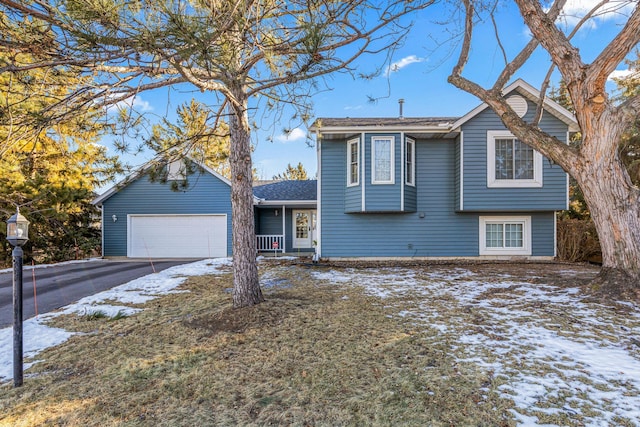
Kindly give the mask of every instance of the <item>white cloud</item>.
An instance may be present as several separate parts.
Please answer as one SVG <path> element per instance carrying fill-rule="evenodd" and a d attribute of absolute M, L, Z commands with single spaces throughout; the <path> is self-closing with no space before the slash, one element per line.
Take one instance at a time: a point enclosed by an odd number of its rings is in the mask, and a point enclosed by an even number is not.
<path fill-rule="evenodd" d="M 352 106 L 346 106 L 345 105 L 344 110 L 348 111 L 353 110 L 359 110 L 363 108 L 363 106 L 361 105 L 356 105 Z"/>
<path fill-rule="evenodd" d="M 107 112 L 110 113 L 117 112 L 124 109 L 133 109 L 140 112 L 147 112 L 153 110 L 153 106 L 148 101 L 144 100 L 141 96 L 137 95 L 123 100 L 116 103 L 112 105 L 107 106 Z"/>
<path fill-rule="evenodd" d="M 140 96 L 136 96 L 133 100 L 133 107 L 142 111 L 149 111 L 153 110 L 153 108 L 149 102 L 140 98 Z"/>
<path fill-rule="evenodd" d="M 295 141 L 302 140 L 306 138 L 306 132 L 299 128 L 294 128 L 288 133 L 284 133 L 275 137 L 276 141 L 285 143 Z"/>
<path fill-rule="evenodd" d="M 420 63 L 426 61 L 426 58 L 422 58 L 415 55 L 409 55 L 391 64 L 388 69 L 386 74 L 388 75 L 394 72 L 398 72 L 403 68 L 411 64 L 416 63 Z"/>
<path fill-rule="evenodd" d="M 625 78 L 629 76 L 635 72 L 631 70 L 626 69 L 628 70 L 616 70 L 609 75 L 608 80 L 612 80 L 614 78 Z"/>
<path fill-rule="evenodd" d="M 626 0 L 613 0 L 598 9 L 594 16 L 586 26 L 593 29 L 597 27 L 597 23 L 601 21 L 611 20 L 619 18 L 626 18 L 634 6 L 633 2 Z M 568 0 L 563 9 L 562 20 L 570 27 L 574 26 L 589 12 L 601 2 L 601 0 Z"/>

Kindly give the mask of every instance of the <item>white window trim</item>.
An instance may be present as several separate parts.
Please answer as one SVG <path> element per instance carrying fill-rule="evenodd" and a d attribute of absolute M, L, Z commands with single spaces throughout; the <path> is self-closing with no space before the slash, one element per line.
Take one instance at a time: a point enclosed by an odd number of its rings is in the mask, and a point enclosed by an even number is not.
<path fill-rule="evenodd" d="M 347 187 L 359 186 L 360 170 L 360 139 L 356 138 L 348 141 L 347 144 Z M 351 147 L 355 144 L 357 148 L 356 154 L 357 166 L 356 180 L 352 182 L 351 179 L 351 164 L 353 159 L 351 157 Z"/>
<path fill-rule="evenodd" d="M 504 255 L 514 255 L 531 256 L 532 252 L 531 245 L 531 216 L 479 216 L 479 255 L 493 255 L 497 256 Z M 516 223 L 523 224 L 523 247 L 517 248 L 486 248 L 486 224 L 489 223 L 512 224 Z"/>
<path fill-rule="evenodd" d="M 487 131 L 487 186 L 490 188 L 538 188 L 543 186 L 543 162 L 542 156 L 538 151 L 534 150 L 534 179 L 496 179 L 495 174 L 495 140 L 502 138 L 515 138 L 511 131 Z"/>
<path fill-rule="evenodd" d="M 376 185 L 383 184 L 395 184 L 395 167 L 394 163 L 395 153 L 395 138 L 391 136 L 387 136 L 383 137 L 371 137 L 371 183 Z M 376 164 L 375 160 L 375 146 L 377 141 L 390 141 L 390 180 L 376 180 L 375 178 L 376 174 L 375 165 Z"/>
<path fill-rule="evenodd" d="M 403 161 L 405 162 L 405 166 L 404 175 L 405 184 L 411 186 L 415 187 L 416 178 L 415 173 L 415 149 L 416 147 L 415 140 L 411 138 L 406 138 L 405 143 L 407 146 L 410 145 L 412 146 L 411 153 L 411 174 L 412 180 L 410 181 L 407 180 L 406 159 L 406 148 L 405 151 Z"/>

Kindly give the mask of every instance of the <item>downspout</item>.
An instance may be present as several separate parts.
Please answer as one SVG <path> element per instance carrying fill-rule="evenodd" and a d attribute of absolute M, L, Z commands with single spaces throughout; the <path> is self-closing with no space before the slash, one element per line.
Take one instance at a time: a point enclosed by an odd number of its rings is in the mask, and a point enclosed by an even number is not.
<path fill-rule="evenodd" d="M 366 159 L 365 153 L 366 151 L 365 134 L 363 131 L 361 134 L 361 163 L 360 167 L 361 171 L 361 186 L 362 184 L 361 193 L 361 211 L 364 212 L 366 211 L 366 199 L 365 195 L 366 181 L 366 169 L 365 165 Z"/>
<path fill-rule="evenodd" d="M 316 257 L 319 258 L 321 257 L 322 239 L 322 204 L 321 206 L 322 200 L 321 192 L 322 186 L 322 175 L 321 142 L 321 138 L 320 134 L 318 130 L 316 130 L 316 139 L 317 161 L 317 170 L 316 174 L 317 182 L 317 202 L 316 210 L 317 208 L 316 222 L 316 241 L 317 239 L 316 247 Z"/>
<path fill-rule="evenodd" d="M 286 205 L 283 204 L 282 209 L 282 224 L 283 236 L 282 253 L 284 254 L 286 251 Z"/>
<path fill-rule="evenodd" d="M 406 164 L 405 153 L 405 134 L 403 130 L 400 134 L 400 180 L 401 190 L 400 195 L 401 199 L 400 204 L 400 208 L 401 212 L 405 212 L 405 168 Z M 402 117 L 402 110 L 401 112 L 401 119 Z M 392 172 L 395 173 L 395 171 Z"/>
<path fill-rule="evenodd" d="M 464 211 L 464 133 L 462 130 L 460 133 L 460 170 L 459 168 L 460 179 L 459 184 L 460 188 L 460 192 L 459 196 L 460 198 L 460 202 L 459 207 L 460 211 Z"/>

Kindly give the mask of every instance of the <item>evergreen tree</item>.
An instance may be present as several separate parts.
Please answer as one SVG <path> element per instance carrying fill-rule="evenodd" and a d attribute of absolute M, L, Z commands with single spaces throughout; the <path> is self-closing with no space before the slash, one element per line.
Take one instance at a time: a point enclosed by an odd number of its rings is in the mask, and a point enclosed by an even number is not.
<path fill-rule="evenodd" d="M 356 0 L 336 1 L 284 0 L 157 0 L 151 1 L 53 0 L 45 3 L 26 0 L 13 0 L 0 3 L 11 22 L 36 21 L 52 27 L 57 44 L 47 45 L 43 60 L 31 65 L 13 62 L 0 71 L 18 73 L 30 66 L 50 69 L 53 63 L 77 67 L 94 76 L 99 83 L 85 86 L 60 102 L 56 111 L 46 115 L 47 120 L 69 116 L 89 105 L 112 105 L 148 90 L 179 85 L 207 92 L 218 116 L 225 117 L 230 133 L 230 151 L 233 264 L 234 282 L 233 301 L 235 307 L 251 306 L 263 301 L 257 273 L 252 187 L 253 175 L 250 138 L 253 126 L 250 116 L 254 111 L 250 102 L 264 101 L 266 107 L 281 110 L 286 103 L 298 109 L 295 120 L 306 122 L 311 120 L 309 95 L 318 90 L 319 77 L 336 72 L 353 72 L 354 61 L 364 54 L 387 53 L 401 42 L 409 27 L 402 18 L 431 4 L 433 0 L 423 2 Z M 0 31 L 0 46 L 10 46 L 13 42 Z M 388 56 L 381 62 L 381 71 L 388 62 Z"/>
<path fill-rule="evenodd" d="M 49 69 L 27 69 L 18 73 L 0 73 L 0 220 L 4 221 L 16 211 L 16 206 L 22 206 L 21 211 L 30 221 L 30 240 L 25 247 L 26 261 L 46 262 L 73 259 L 98 253 L 100 243 L 99 212 L 90 202 L 94 197 L 94 190 L 121 169 L 116 159 L 107 155 L 106 148 L 96 144 L 103 129 L 96 110 L 87 109 L 73 117 L 54 123 L 42 120 L 43 114 L 78 86 L 86 84 L 89 80 L 76 71 L 62 67 L 53 67 Z M 27 21 L 12 25 L 7 24 L 4 14 L 0 14 L 0 20 L 5 25 L 5 37 L 12 39 L 14 48 L 0 50 L 0 66 L 17 63 L 29 64 L 38 59 L 42 52 L 36 49 L 26 53 L 20 48 L 36 38 L 42 42 L 52 43 L 52 36 L 47 27 Z M 3 237 L 6 227 L 3 223 L 0 228 L 2 246 L 0 263 L 10 263 L 10 248 Z"/>
<path fill-rule="evenodd" d="M 186 154 L 208 166 L 225 177 L 230 178 L 230 167 L 229 163 L 230 143 L 228 126 L 223 122 L 204 104 L 192 99 L 189 104 L 181 105 L 177 111 L 177 122 L 172 123 L 164 117 L 161 123 L 153 126 L 151 135 L 146 142 L 150 148 L 167 160 L 175 159 Z"/>
<path fill-rule="evenodd" d="M 288 164 L 285 171 L 277 175 L 273 176 L 273 180 L 309 180 L 307 172 L 300 161 L 295 168 Z"/>

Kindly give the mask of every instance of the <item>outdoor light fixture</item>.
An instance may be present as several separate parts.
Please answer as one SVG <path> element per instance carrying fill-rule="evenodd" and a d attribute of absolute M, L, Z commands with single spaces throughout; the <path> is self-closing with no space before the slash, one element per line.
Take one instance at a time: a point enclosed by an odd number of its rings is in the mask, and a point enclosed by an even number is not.
<path fill-rule="evenodd" d="M 28 230 L 29 222 L 24 216 L 20 214 L 19 208 L 17 208 L 16 214 L 12 215 L 7 221 L 7 232 L 6 236 L 11 245 L 15 247 L 20 247 L 24 245 L 28 240 Z"/>
<path fill-rule="evenodd" d="M 22 386 L 23 382 L 23 296 L 22 292 L 23 284 L 23 251 L 21 247 L 28 241 L 28 231 L 29 221 L 21 214 L 17 206 L 16 213 L 7 220 L 7 239 L 14 248 L 12 253 L 13 261 L 13 306 L 14 310 L 13 329 L 13 361 L 14 387 Z"/>
<path fill-rule="evenodd" d="M 279 210 L 277 209 L 275 209 L 275 216 L 277 217 L 279 214 Z"/>
<path fill-rule="evenodd" d="M 115 215 L 112 215 L 112 218 L 113 222 L 117 222 L 118 218 L 117 219 L 117 215 L 113 214 Z"/>

